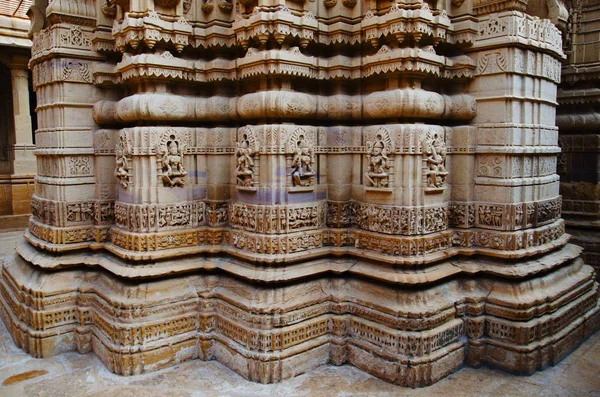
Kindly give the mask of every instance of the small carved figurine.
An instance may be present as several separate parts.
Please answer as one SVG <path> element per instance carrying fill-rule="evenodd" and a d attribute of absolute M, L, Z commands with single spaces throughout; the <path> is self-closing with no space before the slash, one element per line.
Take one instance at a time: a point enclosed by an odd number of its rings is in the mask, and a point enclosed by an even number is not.
<path fill-rule="evenodd" d="M 312 166 L 314 163 L 314 155 L 312 150 L 306 143 L 303 136 L 301 135 L 297 144 L 297 149 L 294 153 L 294 156 L 292 164 L 293 169 L 292 171 L 292 175 L 294 186 L 309 186 L 313 184 L 315 174 Z"/>
<path fill-rule="evenodd" d="M 179 143 L 175 140 L 175 136 L 171 135 L 170 139 L 167 143 L 167 150 L 163 152 L 163 155 L 161 161 L 163 174 L 162 176 L 165 186 L 179 186 L 183 187 L 185 183 L 185 177 L 187 174 L 183 166 L 183 150 L 179 148 Z"/>
<path fill-rule="evenodd" d="M 368 169 L 365 175 L 366 179 L 370 182 L 373 187 L 384 187 L 388 185 L 388 181 L 389 161 L 384 143 L 381 138 L 381 135 L 377 135 L 377 141 L 373 144 L 367 142 L 367 149 Z"/>
<path fill-rule="evenodd" d="M 127 189 L 129 185 L 130 167 L 128 157 L 130 155 L 130 151 L 127 143 L 125 137 L 121 136 L 119 144 L 117 144 L 116 149 L 116 166 L 114 174 L 123 188 Z"/>
<path fill-rule="evenodd" d="M 446 153 L 447 153 L 445 146 L 436 139 L 433 139 L 427 142 L 427 146 L 425 154 L 426 156 L 425 160 L 428 166 L 428 186 L 431 187 L 442 188 L 448 173 L 445 168 Z"/>
<path fill-rule="evenodd" d="M 254 161 L 252 157 L 256 154 L 256 151 L 252 150 L 246 134 L 244 134 L 242 141 L 238 143 L 236 154 L 237 158 L 236 175 L 238 185 L 250 187 L 254 185 Z"/>

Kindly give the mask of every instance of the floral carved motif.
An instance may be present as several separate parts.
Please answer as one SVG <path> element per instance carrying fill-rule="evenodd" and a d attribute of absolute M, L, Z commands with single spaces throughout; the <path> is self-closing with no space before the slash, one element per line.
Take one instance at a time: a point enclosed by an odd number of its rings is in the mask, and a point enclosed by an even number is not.
<path fill-rule="evenodd" d="M 68 46 L 86 48 L 91 48 L 91 37 L 85 32 L 83 32 L 79 26 L 75 26 L 67 32 L 60 32 L 60 42 L 62 46 Z"/>
<path fill-rule="evenodd" d="M 69 160 L 69 170 L 71 175 L 76 176 L 86 176 L 91 174 L 91 162 L 89 157 L 77 156 L 79 157 L 71 157 Z"/>
<path fill-rule="evenodd" d="M 87 83 L 92 83 L 92 76 L 89 63 L 80 61 L 64 61 L 62 69 L 61 79 L 65 81 L 79 81 Z"/>

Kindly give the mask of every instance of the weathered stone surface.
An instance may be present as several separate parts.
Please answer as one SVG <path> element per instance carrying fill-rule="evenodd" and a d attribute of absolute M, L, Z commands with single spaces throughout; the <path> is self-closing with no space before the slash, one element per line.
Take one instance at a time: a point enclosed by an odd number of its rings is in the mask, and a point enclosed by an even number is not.
<path fill-rule="evenodd" d="M 595 20 L 599 17 L 598 1 L 584 1 L 582 2 L 568 2 L 569 18 L 570 23 L 566 32 L 564 47 L 568 57 L 562 70 L 563 81 L 558 91 L 558 104 L 557 124 L 560 130 L 559 144 L 562 150 L 558 160 L 558 173 L 561 178 L 560 192 L 563 197 L 563 214 L 573 242 L 584 247 L 583 259 L 596 268 L 597 276 L 600 277 L 600 241 L 598 236 L 600 231 L 600 120 L 597 116 L 600 105 L 597 86 L 600 63 L 598 57 L 598 44 L 589 39 L 591 31 L 595 30 Z"/>
<path fill-rule="evenodd" d="M 191 359 L 216 359 L 252 381 L 268 383 L 291 377 L 328 362 L 340 365 L 347 362 L 390 382 L 412 387 L 428 385 L 447 375 L 465 362 L 475 366 L 488 363 L 519 373 L 531 373 L 559 360 L 597 327 L 600 310 L 594 272 L 577 258 L 555 263 L 558 268 L 534 279 L 518 281 L 485 275 L 458 275 L 440 284 L 427 286 L 418 273 L 407 274 L 404 281 L 392 284 L 370 281 L 350 275 L 318 277 L 309 281 L 288 278 L 286 284 L 265 284 L 228 276 L 222 273 L 183 276 L 155 281 L 126 283 L 108 274 L 92 270 L 66 270 L 48 273 L 34 269 L 17 255 L 6 260 L 0 284 L 3 298 L 2 315 L 18 345 L 35 357 L 43 357 L 68 350 L 94 351 L 112 372 L 127 375 L 148 372 Z"/>
<path fill-rule="evenodd" d="M 487 362 L 517 373 L 531 373 L 559 360 L 599 325 L 598 287 L 593 270 L 579 259 L 580 249 L 567 244 L 557 172 L 558 133 L 555 121 L 556 92 L 563 55 L 560 31 L 551 21 L 527 14 L 527 4 L 519 2 L 389 3 L 343 2 L 218 2 L 124 1 L 75 3 L 65 0 L 50 3 L 42 29 L 35 30 L 30 65 L 38 98 L 39 128 L 36 136 L 38 168 L 29 227 L 15 257 L 5 261 L 0 283 L 2 316 L 19 347 L 40 358 L 67 350 L 94 351 L 112 372 L 128 375 L 151 371 L 192 359 L 216 359 L 248 379 L 264 383 L 277 382 L 326 363 L 350 363 L 389 382 L 412 387 L 430 385 L 466 362 L 475 367 Z M 544 15 L 560 25 L 563 20 L 558 6 Z"/>
<path fill-rule="evenodd" d="M 0 75 L 0 84 L 3 94 L 0 101 L 0 228 L 5 230 L 17 227 L 21 229 L 27 226 L 27 217 L 31 213 L 30 203 L 34 190 L 34 175 L 36 171 L 36 158 L 34 154 L 33 133 L 36 118 L 31 115 L 35 106 L 30 103 L 31 83 L 27 67 L 32 43 L 28 36 L 29 25 L 26 14 L 32 4 L 31 0 L 4 2 L 0 8 Z"/>

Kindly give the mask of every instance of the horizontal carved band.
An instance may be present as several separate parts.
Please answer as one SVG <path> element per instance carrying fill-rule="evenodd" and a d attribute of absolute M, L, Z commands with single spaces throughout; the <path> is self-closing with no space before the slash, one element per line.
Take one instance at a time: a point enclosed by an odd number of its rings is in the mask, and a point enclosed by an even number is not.
<path fill-rule="evenodd" d="M 59 245 L 64 244 L 65 249 L 81 248 L 81 243 L 88 242 L 102 243 L 110 240 L 113 245 L 132 254 L 130 258 L 136 258 L 136 253 L 149 253 L 169 250 L 171 254 L 177 254 L 209 252 L 225 252 L 251 260 L 256 258 L 251 255 L 260 255 L 267 261 L 287 255 L 304 252 L 316 257 L 329 254 L 327 247 L 338 248 L 346 248 L 344 253 L 386 261 L 402 260 L 407 263 L 417 261 L 437 261 L 443 257 L 433 254 L 446 252 L 445 256 L 458 254 L 461 250 L 447 251 L 453 248 L 477 249 L 481 248 L 494 250 L 498 256 L 503 256 L 502 251 L 510 252 L 563 244 L 565 228 L 562 218 L 543 227 L 514 232 L 504 232 L 478 229 L 464 230 L 451 229 L 423 236 L 408 237 L 387 235 L 355 229 L 326 229 L 298 232 L 285 235 L 265 235 L 240 230 L 199 228 L 140 234 L 123 231 L 114 227 L 110 231 L 106 228 L 85 227 L 68 229 L 44 226 L 31 218 L 28 240 L 37 246 L 45 246 L 44 241 L 52 245 L 53 250 L 60 250 Z M 183 248 L 192 250 L 176 252 Z M 33 236 L 40 241 L 32 240 Z"/>
<path fill-rule="evenodd" d="M 276 234 L 289 233 L 306 230 L 322 229 L 325 227 L 327 206 L 325 202 L 317 204 L 286 206 L 280 206 L 252 205 L 234 202 L 229 204 L 230 225 L 234 228 L 264 234 Z"/>
<path fill-rule="evenodd" d="M 28 330 L 30 337 L 49 339 L 88 327 L 98 342 L 110 347 L 110 351 L 130 355 L 132 351 L 145 353 L 162 346 L 175 347 L 177 339 L 193 333 L 195 346 L 199 334 L 202 341 L 231 341 L 246 354 L 268 358 L 268 353 L 280 353 L 290 348 L 327 336 L 327 341 L 366 345 L 391 359 L 413 357 L 426 358 L 432 353 L 465 337 L 484 342 L 489 339 L 497 340 L 522 354 L 522 347 L 544 340 L 567 329 L 576 318 L 586 314 L 597 315 L 598 288 L 591 279 L 593 273 L 589 267 L 583 270 L 581 261 L 572 263 L 540 279 L 524 282 L 475 283 L 453 280 L 421 290 L 401 290 L 385 284 L 377 284 L 364 279 L 334 283 L 327 277 L 272 288 L 277 292 L 268 304 L 261 300 L 259 290 L 255 288 L 249 289 L 249 299 L 234 292 L 248 287 L 247 282 L 237 280 L 225 275 L 218 275 L 216 282 L 203 276 L 193 275 L 176 281 L 162 280 L 149 283 L 147 293 L 131 293 L 131 286 L 104 273 L 92 271 L 90 279 L 101 282 L 105 289 L 101 291 L 85 277 L 76 277 L 77 271 L 73 272 L 74 284 L 58 292 L 49 290 L 54 273 L 43 273 L 25 266 L 18 260 L 12 267 L 4 267 L 0 285 L 6 316 L 12 325 L 10 329 Z M 551 285 L 553 290 L 570 292 L 540 300 L 523 300 L 532 287 L 540 290 L 543 283 Z M 313 293 L 303 294 L 291 303 L 287 297 L 297 289 Z M 157 302 L 154 291 L 166 291 L 167 299 Z M 424 310 L 424 301 L 429 310 L 417 317 L 417 310 Z M 130 367 L 124 367 L 123 373 L 132 374 Z M 559 311 L 553 309 L 560 301 L 562 307 Z M 106 296 L 110 296 L 114 304 L 108 304 Z M 382 308 L 399 308 L 393 312 Z M 510 290 L 512 294 L 504 293 L 502 289 Z M 35 282 L 30 280 L 32 269 Z M 525 321 L 534 317 L 539 321 Z"/>
<path fill-rule="evenodd" d="M 265 117 L 286 119 L 327 118 L 339 120 L 348 118 L 359 119 L 379 119 L 405 117 L 424 119 L 443 119 L 470 120 L 475 116 L 476 104 L 474 97 L 464 94 L 459 94 L 450 96 L 420 89 L 397 89 L 373 93 L 365 96 L 336 95 L 322 96 L 290 91 L 263 91 L 235 97 L 218 96 L 205 98 L 153 93 L 138 94 L 124 98 L 117 102 L 111 101 L 99 101 L 94 106 L 94 119 L 99 125 L 125 123 L 141 120 L 168 121 L 222 121 L 260 119 Z"/>
<path fill-rule="evenodd" d="M 125 230 L 139 232 L 150 232 L 162 229 L 192 227 L 202 226 L 207 224 L 205 203 L 201 201 L 191 201 L 172 204 L 142 204 L 138 205 L 116 202 L 114 212 L 115 225 Z"/>

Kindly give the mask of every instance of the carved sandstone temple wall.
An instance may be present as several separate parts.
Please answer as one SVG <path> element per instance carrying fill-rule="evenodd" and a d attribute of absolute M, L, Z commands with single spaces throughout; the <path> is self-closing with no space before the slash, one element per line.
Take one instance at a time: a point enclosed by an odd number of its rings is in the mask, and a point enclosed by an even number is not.
<path fill-rule="evenodd" d="M 560 191 L 563 197 L 563 215 L 565 219 L 568 233 L 572 235 L 573 242 L 584 247 L 582 258 L 596 269 L 597 277 L 600 269 L 600 90 L 600 46 L 593 36 L 598 34 L 598 21 L 600 21 L 600 1 L 573 1 L 568 4 L 570 19 L 569 27 L 565 40 L 565 47 L 568 58 L 563 67 L 562 76 L 562 83 L 558 91 L 559 106 L 557 120 L 560 131 L 559 144 L 563 150 L 558 161 L 558 173 L 562 179 Z"/>
<path fill-rule="evenodd" d="M 34 154 L 33 131 L 35 127 L 35 114 L 31 115 L 35 106 L 31 90 L 30 74 L 28 70 L 28 63 L 30 56 L 31 41 L 27 35 L 30 25 L 26 12 L 32 4 L 32 0 L 5 0 L 0 3 L 0 88 L 1 95 L 0 100 L 0 228 L 26 228 L 30 212 L 30 203 L 34 188 L 34 176 L 36 172 L 36 159 Z"/>
<path fill-rule="evenodd" d="M 272 383 L 326 363 L 349 363 L 388 381 L 413 387 L 431 384 L 465 363 L 476 366 L 487 363 L 518 373 L 530 373 L 558 361 L 599 325 L 600 309 L 594 271 L 579 258 L 580 248 L 567 244 L 556 171 L 559 148 L 554 114 L 563 53 L 560 30 L 547 19 L 540 19 L 521 1 L 386 2 L 382 1 L 160 0 L 79 1 L 53 0 L 37 23 L 30 65 L 37 94 L 39 126 L 36 136 L 38 172 L 29 228 L 16 256 L 2 265 L 0 312 L 18 345 L 36 357 L 69 350 L 94 351 L 113 372 L 135 375 L 190 359 L 217 359 L 248 379 Z M 564 23 L 554 8 L 540 15 Z"/>

